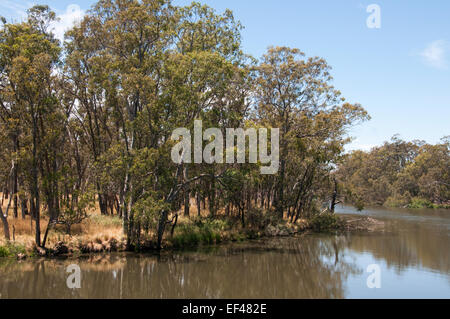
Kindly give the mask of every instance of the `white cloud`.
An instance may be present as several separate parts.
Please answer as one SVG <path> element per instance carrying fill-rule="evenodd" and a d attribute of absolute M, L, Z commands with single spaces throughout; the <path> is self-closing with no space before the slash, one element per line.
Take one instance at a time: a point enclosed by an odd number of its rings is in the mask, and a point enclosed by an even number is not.
<path fill-rule="evenodd" d="M 423 57 L 426 64 L 439 69 L 447 69 L 448 65 L 446 58 L 446 54 L 449 47 L 448 43 L 443 40 L 436 40 L 428 45 L 419 55 Z"/>
<path fill-rule="evenodd" d="M 376 144 L 370 144 L 362 143 L 358 140 L 356 140 L 352 143 L 350 144 L 345 146 L 345 151 L 347 152 L 351 152 L 356 150 L 369 151 L 373 148 L 377 146 Z"/>
<path fill-rule="evenodd" d="M 64 37 L 64 33 L 69 29 L 77 22 L 81 20 L 85 14 L 84 10 L 81 9 L 79 5 L 75 4 L 69 4 L 66 9 L 65 12 L 61 13 L 56 12 L 57 14 L 58 21 L 53 22 L 50 26 L 52 30 L 55 35 L 59 40 L 63 41 Z M 22 20 L 26 19 L 27 15 L 27 9 L 31 8 L 35 4 L 32 2 L 25 1 L 21 4 L 19 4 L 15 1 L 7 0 L 1 0 L 0 4 L 0 8 L 4 17 L 8 20 L 12 18 Z M 7 12 L 9 16 L 4 14 Z"/>
<path fill-rule="evenodd" d="M 73 4 L 69 4 L 66 10 L 63 14 L 57 15 L 58 21 L 52 23 L 51 27 L 55 35 L 59 40 L 63 41 L 65 32 L 70 29 L 73 25 L 81 20 L 86 13 L 81 9 L 79 5 Z"/>
<path fill-rule="evenodd" d="M 32 2 L 25 2 L 22 4 L 17 3 L 17 1 L 6 0 L 2 0 L 0 3 L 0 8 L 4 9 L 8 14 L 9 15 L 3 14 L 5 13 L 0 14 L 1 15 L 8 19 L 11 18 L 25 18 L 27 15 L 26 10 L 34 5 L 33 4 Z"/>

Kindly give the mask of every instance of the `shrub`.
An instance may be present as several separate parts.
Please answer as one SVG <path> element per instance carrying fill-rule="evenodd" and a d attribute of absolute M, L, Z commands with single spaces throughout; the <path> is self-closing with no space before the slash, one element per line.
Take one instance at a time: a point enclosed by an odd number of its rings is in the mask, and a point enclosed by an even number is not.
<path fill-rule="evenodd" d="M 384 206 L 389 207 L 394 207 L 392 208 L 399 207 L 404 207 L 408 205 L 408 204 L 411 200 L 410 196 L 408 196 L 409 194 L 405 195 L 397 195 L 388 197 L 385 203 L 384 202 Z"/>
<path fill-rule="evenodd" d="M 340 228 L 340 220 L 335 214 L 329 213 L 323 213 L 325 214 L 320 214 L 316 215 L 310 219 L 309 224 L 312 229 L 319 232 L 335 230 Z"/>
<path fill-rule="evenodd" d="M 247 226 L 259 230 L 264 230 L 270 225 L 275 226 L 280 222 L 280 218 L 278 214 L 274 211 L 269 211 L 265 212 L 261 209 L 253 208 L 246 213 Z"/>
<path fill-rule="evenodd" d="M 7 247 L 3 246 L 0 246 L 0 257 L 9 257 L 10 255 L 10 253 Z"/>
<path fill-rule="evenodd" d="M 24 246 L 20 244 L 13 243 L 9 242 L 11 243 L 8 243 L 4 246 L 0 246 L 0 257 L 8 257 L 15 256 L 20 253 L 24 254 L 26 251 Z"/>
<path fill-rule="evenodd" d="M 218 219 L 219 220 L 211 220 L 207 219 L 205 220 L 198 218 L 192 223 L 179 225 L 176 229 L 175 234 L 170 240 L 172 244 L 176 247 L 188 247 L 197 246 L 201 244 L 205 244 L 209 245 L 221 242 L 222 238 L 221 233 L 230 228 L 230 227 L 227 221 Z"/>
<path fill-rule="evenodd" d="M 410 204 L 406 207 L 413 209 L 431 208 L 435 208 L 436 207 L 433 203 L 426 199 L 416 197 L 412 199 Z"/>

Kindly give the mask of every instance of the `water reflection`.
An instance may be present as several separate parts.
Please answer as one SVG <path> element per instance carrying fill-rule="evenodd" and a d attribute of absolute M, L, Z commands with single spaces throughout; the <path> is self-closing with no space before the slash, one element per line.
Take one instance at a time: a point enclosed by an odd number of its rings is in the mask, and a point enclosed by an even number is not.
<path fill-rule="evenodd" d="M 334 241 L 321 241 L 311 237 L 300 239 L 285 239 L 267 241 L 221 248 L 213 252 L 197 252 L 159 256 L 147 256 L 117 255 L 92 258 L 78 262 L 82 270 L 82 288 L 78 290 L 71 290 L 66 287 L 66 277 L 65 268 L 74 261 L 43 260 L 32 263 L 28 262 L 3 266 L 0 293 L 3 298 L 19 297 L 28 298 L 174 298 L 343 298 L 343 285 L 348 274 L 356 271 L 352 265 L 335 259 Z"/>
<path fill-rule="evenodd" d="M 366 253 L 372 254 L 375 259 L 383 260 L 388 266 L 400 271 L 414 268 L 437 272 L 450 277 L 450 211 L 446 210 L 415 210 L 399 209 L 395 210 L 379 209 L 369 209 L 363 214 L 375 217 L 384 221 L 385 225 L 382 233 L 348 235 L 348 248 L 355 252 Z M 354 210 L 344 206 L 340 211 L 343 214 L 354 213 Z"/>
<path fill-rule="evenodd" d="M 380 232 L 340 235 L 306 235 L 295 238 L 274 239 L 222 246 L 208 251 L 202 250 L 194 252 L 165 254 L 160 256 L 147 255 L 120 254 L 105 256 L 96 256 L 75 260 L 37 260 L 20 262 L 4 260 L 0 262 L 0 298 L 218 298 L 344 298 L 350 296 L 363 296 L 366 289 L 364 272 L 368 262 L 360 256 L 369 256 L 371 262 L 384 263 L 389 272 L 399 275 L 404 274 L 427 281 L 430 273 L 438 275 L 441 297 L 450 296 L 449 270 L 450 266 L 448 225 L 450 221 L 445 215 L 433 216 L 437 222 L 421 222 L 397 215 L 384 216 L 382 211 L 380 215 L 385 221 L 385 228 Z M 82 272 L 81 289 L 75 290 L 68 289 L 66 285 L 66 267 L 73 263 L 80 265 Z M 382 293 L 388 295 L 387 287 Z M 355 278 L 360 278 L 355 286 Z M 403 291 L 407 291 L 408 287 L 402 287 Z M 391 285 L 396 283 L 394 276 Z"/>

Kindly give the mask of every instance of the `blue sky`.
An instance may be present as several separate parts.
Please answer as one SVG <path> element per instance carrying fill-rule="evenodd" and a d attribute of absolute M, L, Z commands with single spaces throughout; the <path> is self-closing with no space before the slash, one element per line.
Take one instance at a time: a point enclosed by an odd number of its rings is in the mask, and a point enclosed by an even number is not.
<path fill-rule="evenodd" d="M 450 134 L 450 0 L 422 1 L 392 0 L 381 1 L 338 0 L 277 0 L 201 0 L 221 12 L 229 7 L 245 27 L 243 31 L 243 46 L 245 51 L 259 58 L 269 45 L 282 45 L 299 48 L 309 56 L 320 56 L 325 58 L 333 68 L 334 84 L 350 102 L 360 102 L 370 113 L 373 119 L 351 130 L 351 135 L 358 137 L 347 149 L 368 148 L 382 143 L 398 133 L 404 140 L 421 139 L 431 143 L 439 142 L 440 138 Z M 20 19 L 27 7 L 35 3 L 50 5 L 62 18 L 61 23 L 55 27 L 58 34 L 62 35 L 64 29 L 81 16 L 95 2 L 88 0 L 58 0 L 26 1 L 0 0 L 0 14 L 8 19 Z M 378 4 L 381 10 L 381 29 L 369 29 L 365 23 L 369 15 L 365 10 L 369 4 Z M 192 1 L 174 0 L 174 4 L 185 5 Z"/>

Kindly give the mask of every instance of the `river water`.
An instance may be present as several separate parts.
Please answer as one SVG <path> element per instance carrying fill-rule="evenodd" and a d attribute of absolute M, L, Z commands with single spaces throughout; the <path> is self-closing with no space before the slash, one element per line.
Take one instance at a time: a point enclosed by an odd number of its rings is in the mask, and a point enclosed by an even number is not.
<path fill-rule="evenodd" d="M 382 230 L 341 235 L 329 234 L 312 234 L 289 238 L 266 239 L 242 243 L 235 243 L 196 251 L 154 255 L 118 254 L 103 256 L 93 256 L 75 260 L 31 260 L 19 262 L 6 259 L 0 261 L 0 298 L 230 298 L 450 298 L 450 211 L 438 210 L 414 210 L 368 209 L 360 213 L 348 207 L 339 207 L 338 214 L 352 215 L 357 219 L 359 215 L 373 217 L 384 222 Z M 69 289 L 66 282 L 69 275 L 66 268 L 72 264 L 79 265 L 81 272 L 80 289 Z M 371 288 L 375 282 L 381 288 Z"/>

